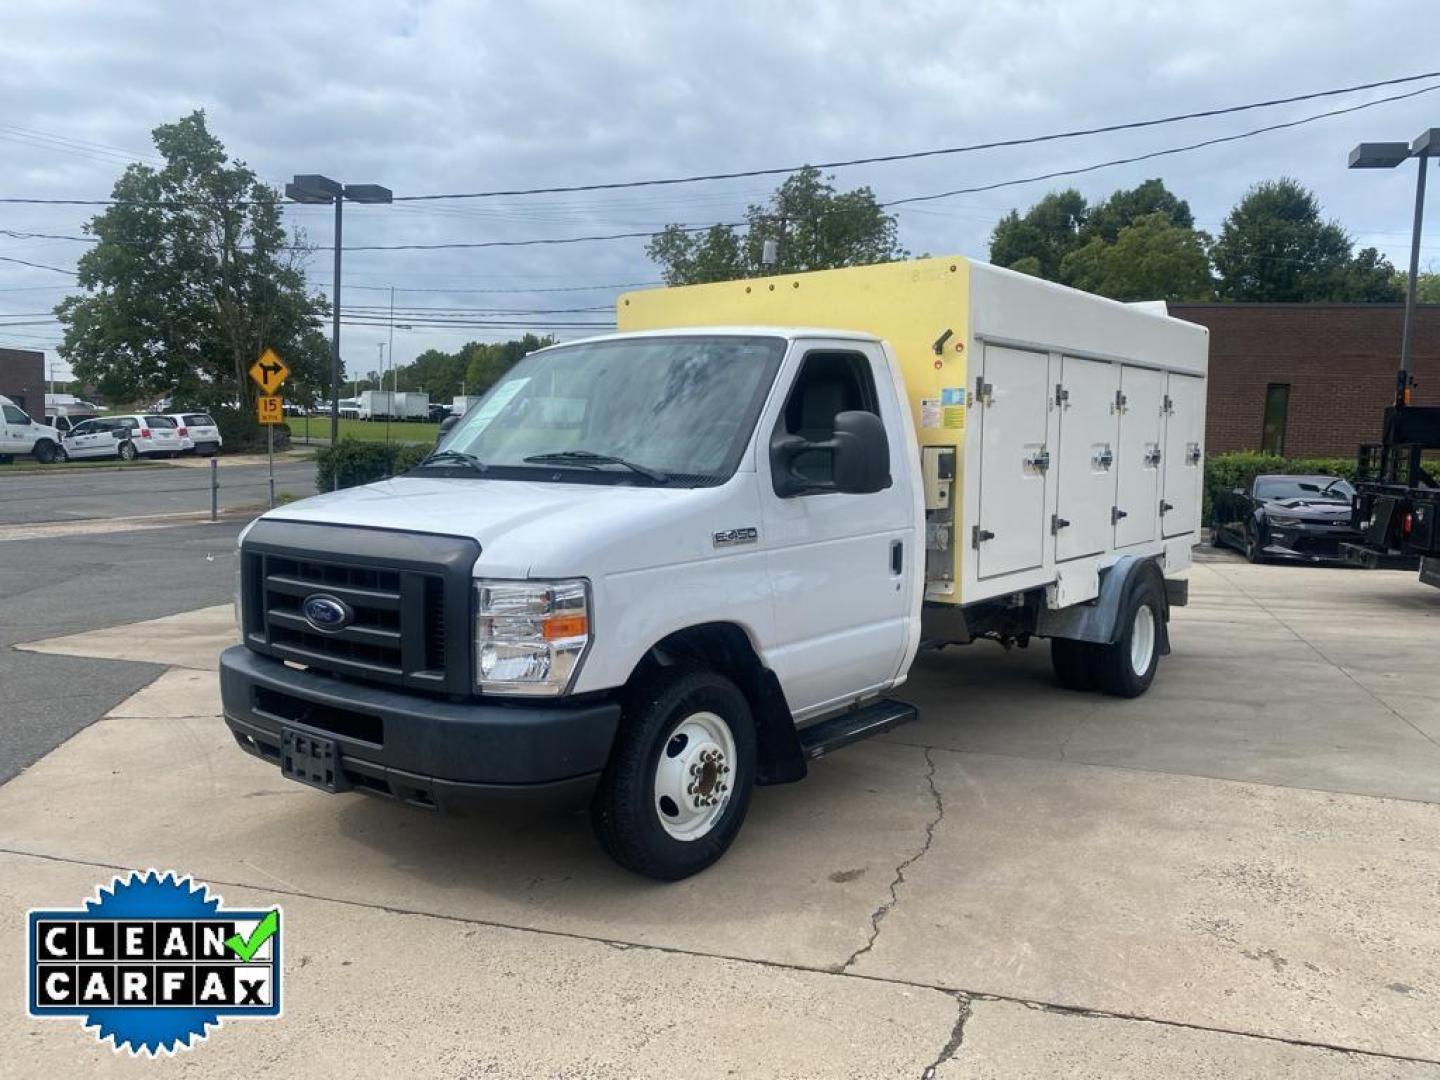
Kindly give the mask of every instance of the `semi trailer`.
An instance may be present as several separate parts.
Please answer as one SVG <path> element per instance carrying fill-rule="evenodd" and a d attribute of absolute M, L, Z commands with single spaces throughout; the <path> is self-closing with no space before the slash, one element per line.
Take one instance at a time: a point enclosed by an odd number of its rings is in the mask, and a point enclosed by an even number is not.
<path fill-rule="evenodd" d="M 1184 574 L 1199 536 L 1208 332 L 1151 306 L 1126 305 L 958 257 L 628 293 L 617 302 L 618 334 L 539 349 L 507 372 L 411 474 L 273 509 L 241 534 L 237 602 L 241 641 L 220 657 L 225 719 L 241 748 L 279 766 L 285 776 L 329 792 L 359 791 L 430 809 L 459 812 L 519 794 L 585 793 L 598 841 L 621 866 L 658 879 L 680 879 L 718 860 L 741 829 L 754 785 L 798 781 L 823 754 L 914 717 L 914 707 L 893 697 L 919 650 L 991 638 L 1008 646 L 1048 638 L 1059 684 L 1130 698 L 1146 691 L 1168 649 L 1170 608 L 1186 601 Z"/>

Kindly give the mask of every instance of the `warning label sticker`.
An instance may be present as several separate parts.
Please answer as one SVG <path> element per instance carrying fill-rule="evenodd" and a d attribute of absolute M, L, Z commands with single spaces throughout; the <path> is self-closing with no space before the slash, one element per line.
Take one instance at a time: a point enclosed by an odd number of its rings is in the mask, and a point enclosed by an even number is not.
<path fill-rule="evenodd" d="M 927 398 L 921 400 L 920 419 L 920 428 L 941 428 L 942 418 L 942 408 L 940 399 Z"/>

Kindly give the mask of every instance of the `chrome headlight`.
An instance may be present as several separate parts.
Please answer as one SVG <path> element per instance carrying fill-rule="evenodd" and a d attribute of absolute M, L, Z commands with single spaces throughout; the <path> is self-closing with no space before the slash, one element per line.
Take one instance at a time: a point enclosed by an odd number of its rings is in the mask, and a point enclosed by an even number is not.
<path fill-rule="evenodd" d="M 485 580 L 476 582 L 476 684 L 481 691 L 502 694 L 557 696 L 567 691 L 590 642 L 589 589 L 583 578 L 534 582 Z"/>

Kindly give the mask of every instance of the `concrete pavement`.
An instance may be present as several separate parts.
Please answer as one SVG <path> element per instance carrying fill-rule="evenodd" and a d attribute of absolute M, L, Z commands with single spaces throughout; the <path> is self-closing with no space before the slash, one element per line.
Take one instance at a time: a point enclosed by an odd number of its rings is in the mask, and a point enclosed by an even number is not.
<path fill-rule="evenodd" d="M 0 789 L 1 970 L 19 970 L 23 944 L 16 912 L 31 904 L 72 904 L 117 867 L 175 867 L 216 885 L 230 903 L 284 903 L 292 938 L 284 1020 L 227 1026 L 180 1061 L 198 1075 L 672 1076 L 691 1070 L 738 1076 L 1144 1077 L 1169 1076 L 1440 1077 L 1440 771 L 1433 657 L 1440 654 L 1440 595 L 1407 575 L 1256 566 L 1222 560 L 1199 565 L 1154 689 L 1135 703 L 1061 692 L 1049 681 L 1043 649 L 1005 655 L 985 644 L 926 659 L 906 692 L 924 706 L 921 721 L 818 762 L 804 784 L 760 790 L 736 848 L 706 874 L 668 887 L 624 875 L 595 850 L 582 817 L 553 814 L 451 822 L 356 796 L 328 796 L 282 781 L 274 768 L 238 752 L 218 720 L 212 653 L 228 632 L 228 609 L 45 643 L 47 651 L 133 659 L 163 633 L 171 671 Z M 21 1062 L 22 1073 L 106 1074 L 148 1067 L 115 1057 L 72 1024 L 21 1020 L 19 980 L 0 980 L 0 1060 Z"/>
<path fill-rule="evenodd" d="M 164 514 L 209 512 L 211 495 L 207 461 L 176 459 L 176 463 L 138 468 L 58 469 L 6 475 L 0 470 L 0 525 L 19 525 Z M 219 503 L 221 510 L 264 505 L 268 498 L 268 466 L 249 457 L 242 463 L 222 464 L 219 475 Z M 307 458 L 298 460 L 292 457 L 275 462 L 276 491 L 302 498 L 315 493 L 315 462 Z"/>
<path fill-rule="evenodd" d="M 234 593 L 235 540 L 243 521 L 229 520 L 220 523 L 144 530 L 89 529 L 83 535 L 0 540 L 0 784 L 106 713 L 163 672 L 169 656 L 139 639 L 134 662 L 120 662 L 105 655 L 91 658 L 13 650 L 15 643 L 125 624 L 224 602 Z M 28 528 L 74 529 L 73 525 Z"/>

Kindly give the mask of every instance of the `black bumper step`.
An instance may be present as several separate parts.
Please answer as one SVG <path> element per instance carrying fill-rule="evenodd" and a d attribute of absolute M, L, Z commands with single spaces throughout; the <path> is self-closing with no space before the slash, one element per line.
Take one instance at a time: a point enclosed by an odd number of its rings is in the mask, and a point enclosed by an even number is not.
<path fill-rule="evenodd" d="M 805 757 L 813 760 L 835 750 L 888 730 L 917 717 L 917 711 L 914 706 L 892 699 L 883 699 L 831 718 L 799 731 L 799 738 Z"/>
<path fill-rule="evenodd" d="M 1384 551 L 1365 545 L 1349 543 L 1341 543 L 1340 548 L 1341 558 L 1348 564 L 1368 569 L 1384 569 L 1413 570 L 1419 568 L 1420 558 L 1416 555 L 1402 552 Z"/>

